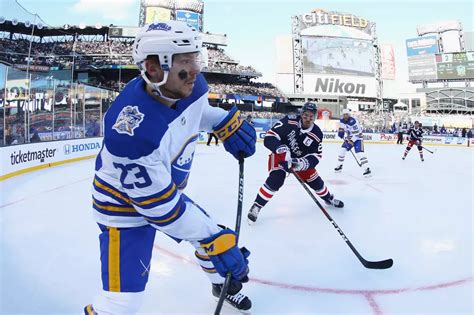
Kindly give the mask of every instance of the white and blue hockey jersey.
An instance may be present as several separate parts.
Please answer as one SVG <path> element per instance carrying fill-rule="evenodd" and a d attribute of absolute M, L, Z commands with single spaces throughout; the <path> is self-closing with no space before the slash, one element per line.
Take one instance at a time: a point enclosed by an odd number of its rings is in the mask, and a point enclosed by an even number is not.
<path fill-rule="evenodd" d="M 186 211 L 198 207 L 182 193 L 188 181 L 199 131 L 209 131 L 226 117 L 227 112 L 218 108 L 211 107 L 208 102 L 208 86 L 201 73 L 196 80 L 192 95 L 177 102 L 173 109 L 165 106 L 146 93 L 144 80 L 140 78 L 133 79 L 116 99 L 104 118 L 104 141 L 102 149 L 96 159 L 95 176 L 93 184 L 93 207 L 96 221 L 101 224 L 114 227 L 134 227 L 150 224 L 176 238 L 183 239 L 198 239 L 217 232 L 215 224 L 202 224 L 203 217 L 193 218 L 197 211 Z"/>
<path fill-rule="evenodd" d="M 345 138 L 354 142 L 358 140 L 363 140 L 362 127 L 359 123 L 358 120 L 353 117 L 349 117 L 349 118 L 346 122 L 343 117 L 342 119 L 341 117 L 340 122 L 339 128 L 344 132 L 344 136 Z"/>

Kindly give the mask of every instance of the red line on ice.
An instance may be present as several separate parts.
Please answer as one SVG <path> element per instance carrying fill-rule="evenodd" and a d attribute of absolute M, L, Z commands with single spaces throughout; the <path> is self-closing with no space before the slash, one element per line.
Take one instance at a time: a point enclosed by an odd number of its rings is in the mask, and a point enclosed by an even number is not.
<path fill-rule="evenodd" d="M 92 177 L 90 176 L 86 178 L 85 178 L 72 182 L 62 185 L 46 190 L 42 191 L 38 193 L 35 193 L 14 201 L 1 205 L 0 204 L 0 208 L 8 207 L 9 206 L 20 202 L 35 196 L 60 189 L 83 181 L 92 179 Z"/>
<path fill-rule="evenodd" d="M 462 285 L 473 281 L 474 279 L 472 276 L 466 278 L 444 283 L 413 288 L 389 289 L 368 290 L 356 289 L 343 289 L 323 288 L 301 285 L 291 284 L 268 280 L 251 277 L 249 282 L 252 282 L 284 289 L 311 292 L 347 295 L 359 295 L 364 297 L 370 306 L 374 315 L 382 315 L 383 313 L 380 307 L 374 297 L 376 295 L 388 295 L 399 294 L 412 291 L 426 291 L 440 289 Z M 159 246 L 155 244 L 154 248 L 166 255 L 193 265 L 200 266 L 197 262 L 184 256 L 175 253 Z"/>

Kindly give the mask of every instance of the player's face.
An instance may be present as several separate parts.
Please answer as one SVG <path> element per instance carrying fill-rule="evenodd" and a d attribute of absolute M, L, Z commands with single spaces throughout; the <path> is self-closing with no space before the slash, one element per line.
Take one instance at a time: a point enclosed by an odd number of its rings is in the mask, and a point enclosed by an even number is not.
<path fill-rule="evenodd" d="M 302 125 L 304 129 L 310 128 L 313 124 L 315 119 L 314 113 L 310 111 L 306 111 L 302 113 L 301 116 Z"/>
<path fill-rule="evenodd" d="M 349 120 L 350 116 L 349 114 L 343 114 L 343 118 L 345 122 L 346 121 Z"/>
<path fill-rule="evenodd" d="M 187 53 L 185 54 L 173 55 L 173 64 L 170 70 L 166 84 L 163 85 L 161 89 L 165 96 L 178 99 L 188 97 L 192 93 L 197 76 L 201 70 L 201 58 L 199 53 Z"/>

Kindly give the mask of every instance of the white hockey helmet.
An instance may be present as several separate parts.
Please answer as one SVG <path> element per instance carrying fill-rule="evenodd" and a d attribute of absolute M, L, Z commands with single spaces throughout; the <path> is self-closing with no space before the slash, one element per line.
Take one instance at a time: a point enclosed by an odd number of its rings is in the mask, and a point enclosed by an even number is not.
<path fill-rule="evenodd" d="M 345 108 L 342 112 L 343 115 L 347 114 L 350 115 L 351 111 L 350 110 L 346 108 L 346 110 Z"/>
<path fill-rule="evenodd" d="M 166 83 L 173 60 L 173 55 L 186 53 L 201 52 L 202 46 L 202 40 L 198 31 L 184 22 L 171 20 L 166 22 L 158 22 L 146 25 L 138 33 L 135 38 L 132 55 L 134 62 L 138 67 L 141 72 L 141 75 L 147 83 L 153 86 L 155 90 L 161 94 L 158 87 Z M 159 59 L 160 65 L 164 73 L 164 77 L 162 81 L 157 83 L 151 83 L 145 74 L 146 70 L 144 64 L 146 58 L 151 55 L 157 55 Z"/>

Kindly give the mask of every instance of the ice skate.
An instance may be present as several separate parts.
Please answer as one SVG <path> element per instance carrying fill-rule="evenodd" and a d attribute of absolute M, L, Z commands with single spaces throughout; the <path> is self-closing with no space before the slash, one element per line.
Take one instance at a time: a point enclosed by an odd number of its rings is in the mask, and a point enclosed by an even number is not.
<path fill-rule="evenodd" d="M 368 168 L 364 171 L 363 176 L 367 177 L 371 177 L 371 173 L 372 175 L 370 168 Z"/>
<path fill-rule="evenodd" d="M 256 222 L 256 221 L 258 217 L 259 211 L 260 213 L 261 208 L 255 204 L 254 203 L 248 213 L 248 221 L 249 225 L 251 225 Z"/>
<path fill-rule="evenodd" d="M 334 195 L 331 194 L 330 199 L 330 201 L 325 201 L 326 204 L 330 206 L 334 206 L 336 208 L 342 208 L 344 207 L 344 203 L 340 200 L 334 198 Z"/>
<path fill-rule="evenodd" d="M 228 292 L 226 295 L 224 304 L 229 306 L 236 310 L 246 313 L 251 309 L 252 304 L 249 298 L 243 294 L 239 293 L 242 287 L 241 283 L 236 281 L 232 281 L 229 287 Z M 221 284 L 212 284 L 212 293 L 214 297 L 219 298 L 223 285 Z"/>

